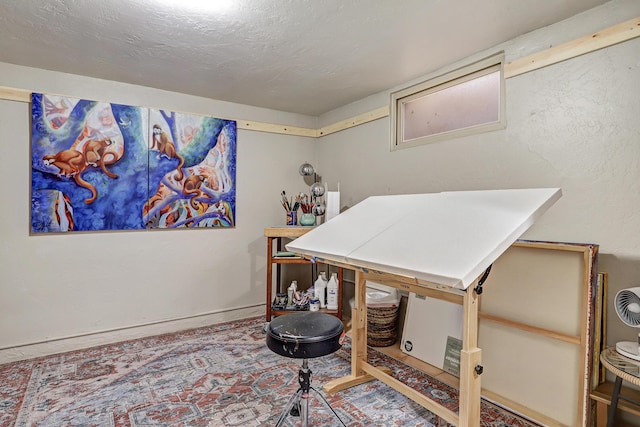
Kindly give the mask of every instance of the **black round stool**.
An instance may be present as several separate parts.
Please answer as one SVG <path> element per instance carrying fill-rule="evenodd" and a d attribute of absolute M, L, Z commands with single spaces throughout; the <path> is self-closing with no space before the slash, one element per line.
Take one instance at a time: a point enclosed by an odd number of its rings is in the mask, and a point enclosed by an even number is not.
<path fill-rule="evenodd" d="M 292 358 L 303 359 L 298 379 L 300 387 L 291 399 L 277 422 L 276 427 L 280 427 L 284 422 L 288 414 L 301 416 L 301 426 L 306 427 L 308 423 L 309 390 L 313 390 L 326 404 L 343 426 L 345 425 L 324 397 L 311 386 L 311 371 L 308 367 L 307 359 L 329 355 L 342 347 L 342 340 L 344 328 L 341 320 L 332 315 L 318 312 L 302 311 L 276 317 L 268 325 L 266 333 L 266 342 L 269 349 L 282 356 Z"/>

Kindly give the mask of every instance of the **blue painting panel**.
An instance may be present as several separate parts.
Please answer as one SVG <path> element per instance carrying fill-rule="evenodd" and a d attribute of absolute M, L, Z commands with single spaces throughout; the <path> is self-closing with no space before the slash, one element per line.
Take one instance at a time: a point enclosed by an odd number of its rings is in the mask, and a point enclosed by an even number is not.
<path fill-rule="evenodd" d="M 149 113 L 149 199 L 144 214 L 144 223 L 150 228 L 221 227 L 235 227 L 236 175 L 236 122 L 211 117 L 185 114 L 151 109 Z"/>

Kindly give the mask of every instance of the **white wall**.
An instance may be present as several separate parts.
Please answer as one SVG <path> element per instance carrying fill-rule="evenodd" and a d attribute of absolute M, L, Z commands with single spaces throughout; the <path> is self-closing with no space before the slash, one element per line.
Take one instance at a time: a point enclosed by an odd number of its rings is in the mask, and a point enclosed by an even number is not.
<path fill-rule="evenodd" d="M 505 130 L 432 143 L 425 146 L 389 152 L 390 121 L 386 118 L 321 138 L 318 148 L 319 166 L 332 189 L 339 181 L 343 208 L 351 206 L 371 195 L 502 188 L 561 187 L 565 196 L 523 237 L 533 239 L 600 244 L 599 270 L 609 272 L 608 343 L 612 344 L 621 339 L 633 340 L 637 332 L 623 325 L 615 314 L 612 303 L 616 290 L 640 284 L 640 39 L 634 39 L 599 51 L 509 79 L 506 83 L 507 126 Z M 526 35 L 474 57 L 479 58 L 504 49 L 508 60 L 515 59 L 628 20 L 640 15 L 640 1 L 625 0 L 613 2 L 566 21 Z M 397 87 L 326 114 L 320 118 L 321 126 L 363 113 L 388 104 L 390 93 Z M 406 85 L 425 80 L 447 70 L 440 70 Z M 447 68 L 452 70 L 466 62 L 462 61 Z"/>
<path fill-rule="evenodd" d="M 297 169 L 305 160 L 315 161 L 314 139 L 239 130 L 237 137 L 237 200 L 234 229 L 179 230 L 87 233 L 63 235 L 30 235 L 30 106 L 26 103 L 0 100 L 0 156 L 4 161 L 0 173 L 2 209 L 0 215 L 0 362 L 116 340 L 257 314 L 264 314 L 266 266 L 266 238 L 262 235 L 265 227 L 285 224 L 284 212 L 278 201 L 283 188 L 292 193 L 307 189 Z M 316 128 L 316 118 L 233 104 L 124 84 L 0 63 L 0 86 L 4 86 L 140 106 L 156 107 L 232 119 L 241 119 Z M 182 321 L 61 341 L 55 339 L 187 317 Z M 21 345 L 43 341 L 48 343 L 25 347 Z"/>

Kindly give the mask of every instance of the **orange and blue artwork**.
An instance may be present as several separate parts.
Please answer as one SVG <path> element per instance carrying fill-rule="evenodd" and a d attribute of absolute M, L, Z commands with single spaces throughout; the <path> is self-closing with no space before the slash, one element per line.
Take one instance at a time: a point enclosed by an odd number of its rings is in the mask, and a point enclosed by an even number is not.
<path fill-rule="evenodd" d="M 217 118 L 35 93 L 32 97 L 32 124 L 31 233 L 211 227 L 235 227 L 236 122 Z"/>

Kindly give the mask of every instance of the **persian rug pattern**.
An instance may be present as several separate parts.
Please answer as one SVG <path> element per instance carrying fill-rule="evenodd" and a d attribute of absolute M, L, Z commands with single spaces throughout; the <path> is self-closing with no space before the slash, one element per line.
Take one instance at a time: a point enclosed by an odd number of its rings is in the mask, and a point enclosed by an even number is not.
<path fill-rule="evenodd" d="M 0 427 L 71 426 L 102 427 L 174 427 L 273 426 L 297 389 L 300 361 L 279 356 L 266 347 L 262 318 L 253 318 L 170 334 L 0 365 Z M 323 383 L 350 373 L 350 347 L 348 342 L 333 355 L 308 360 L 314 389 L 323 395 L 347 426 L 398 426 L 433 427 L 447 425 L 430 412 L 379 381 L 373 381 L 327 396 L 321 390 Z M 395 376 L 419 391 L 457 412 L 457 391 L 419 371 L 369 348 L 369 363 L 390 366 Z M 535 425 L 483 400 L 481 425 L 488 427 L 531 427 Z M 309 424 L 319 426 L 339 425 L 321 398 L 311 392 Z M 299 424 L 299 417 L 288 416 L 285 425 L 292 426 Z"/>

